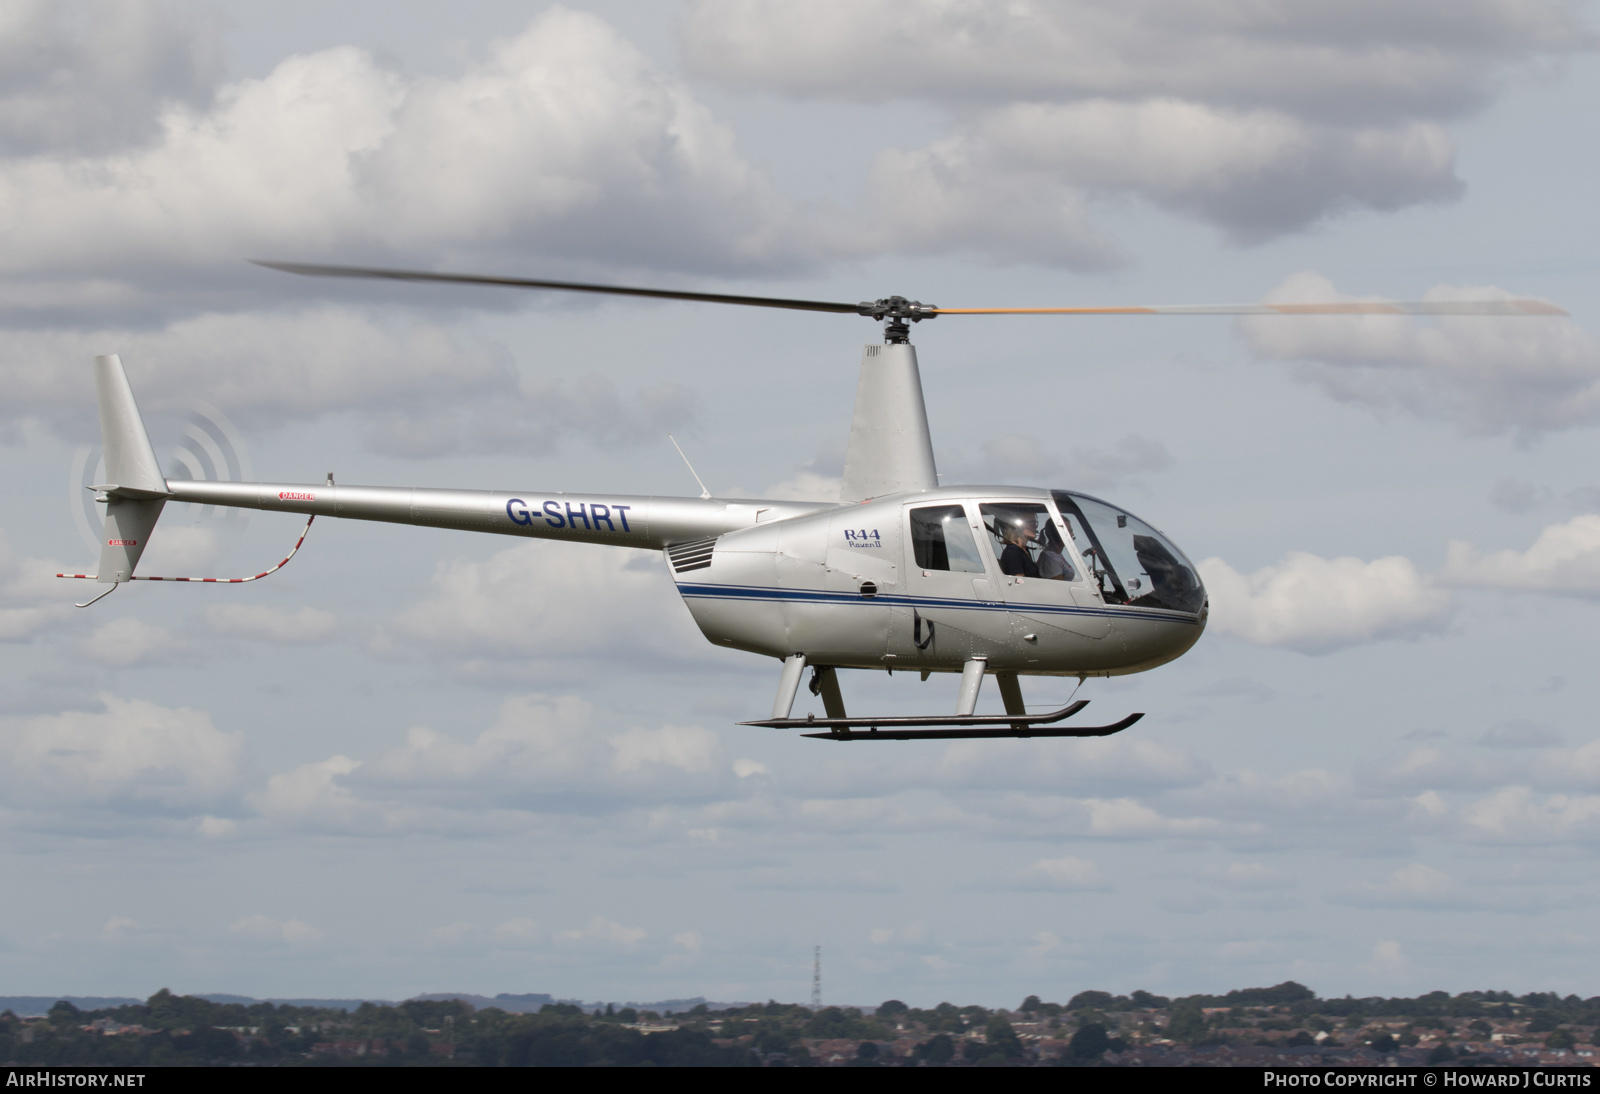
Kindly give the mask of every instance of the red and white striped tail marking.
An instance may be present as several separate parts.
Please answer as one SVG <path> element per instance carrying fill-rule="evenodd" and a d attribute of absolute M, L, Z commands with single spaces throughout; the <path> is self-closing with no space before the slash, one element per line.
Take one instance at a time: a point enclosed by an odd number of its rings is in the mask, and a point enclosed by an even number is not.
<path fill-rule="evenodd" d="M 283 568 L 295 555 L 302 545 L 315 517 L 310 517 L 291 551 L 278 563 L 267 570 L 252 576 L 235 578 L 186 577 L 132 576 L 129 580 L 210 583 L 244 583 L 261 579 Z M 98 575 L 90 574 L 75 574 L 57 573 L 57 578 L 96 579 Z"/>

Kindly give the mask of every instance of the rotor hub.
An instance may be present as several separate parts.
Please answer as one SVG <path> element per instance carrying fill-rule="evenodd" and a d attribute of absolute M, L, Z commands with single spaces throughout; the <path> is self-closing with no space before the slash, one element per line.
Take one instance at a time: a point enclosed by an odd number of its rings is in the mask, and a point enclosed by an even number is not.
<path fill-rule="evenodd" d="M 938 317 L 938 309 L 898 295 L 858 304 L 858 314 L 885 322 L 885 344 L 905 344 L 909 342 L 909 324 Z"/>

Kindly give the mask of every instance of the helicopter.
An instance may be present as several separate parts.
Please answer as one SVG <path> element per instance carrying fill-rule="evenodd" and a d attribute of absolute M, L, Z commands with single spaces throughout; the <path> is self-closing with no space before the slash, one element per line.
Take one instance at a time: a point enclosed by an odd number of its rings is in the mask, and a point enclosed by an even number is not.
<path fill-rule="evenodd" d="M 804 731 L 806 737 L 838 741 L 1111 735 L 1140 721 L 1140 712 L 1102 726 L 1063 726 L 1087 701 L 1029 715 L 1019 681 L 1024 677 L 1107 677 L 1148 671 L 1182 656 L 1199 641 L 1211 607 L 1198 571 L 1171 538 L 1119 505 L 1075 490 L 1006 486 L 940 486 L 911 329 L 917 323 L 953 315 L 1566 315 L 1548 302 L 1526 299 L 1027 308 L 945 308 L 898 296 L 848 303 L 397 269 L 260 261 L 256 265 L 294 274 L 602 294 L 857 315 L 883 323 L 883 340 L 864 347 L 838 499 L 810 501 L 714 498 L 703 486 L 699 497 L 417 488 L 312 484 L 183 480 L 163 477 L 119 356 L 96 356 L 94 366 L 107 481 L 90 487 L 107 509 L 96 573 L 59 575 L 112 586 L 79 607 L 88 607 L 130 580 L 237 583 L 265 578 L 294 558 L 307 532 L 279 565 L 251 577 L 223 579 L 136 576 L 137 565 L 167 501 L 305 514 L 355 519 L 660 551 L 682 599 L 708 642 L 781 662 L 771 716 L 739 725 Z M 850 717 L 838 682 L 841 669 L 961 674 L 956 711 L 945 715 Z M 791 717 L 806 670 L 827 716 Z M 1005 715 L 976 714 L 981 684 L 993 675 Z"/>

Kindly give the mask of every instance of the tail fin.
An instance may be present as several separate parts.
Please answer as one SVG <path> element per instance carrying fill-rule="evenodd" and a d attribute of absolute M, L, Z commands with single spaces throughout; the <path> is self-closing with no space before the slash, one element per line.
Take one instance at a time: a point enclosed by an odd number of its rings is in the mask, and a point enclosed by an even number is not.
<path fill-rule="evenodd" d="M 937 489 L 939 485 L 915 350 L 910 344 L 870 344 L 865 347 L 842 479 L 840 503 L 851 504 L 868 498 L 906 491 Z"/>
<path fill-rule="evenodd" d="M 96 356 L 94 363 L 104 452 L 108 483 L 95 485 L 98 500 L 104 500 L 108 505 L 97 578 L 100 583 L 120 583 L 130 579 L 169 494 L 118 355 Z"/>

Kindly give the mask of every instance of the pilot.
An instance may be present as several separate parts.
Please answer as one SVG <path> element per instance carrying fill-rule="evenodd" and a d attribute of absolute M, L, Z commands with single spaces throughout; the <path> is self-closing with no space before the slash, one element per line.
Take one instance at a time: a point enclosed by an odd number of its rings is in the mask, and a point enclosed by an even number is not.
<path fill-rule="evenodd" d="M 1038 578 L 1041 572 L 1028 551 L 1028 545 L 1037 538 L 1037 522 L 1032 513 L 1022 513 L 1000 522 L 1002 541 L 1006 544 L 999 558 L 1002 573 L 1007 575 Z"/>
<path fill-rule="evenodd" d="M 1063 552 L 1064 545 L 1054 524 L 1047 520 L 1042 540 L 1043 546 L 1037 562 L 1040 577 L 1045 579 L 1064 580 L 1075 580 L 1075 572 Z"/>

